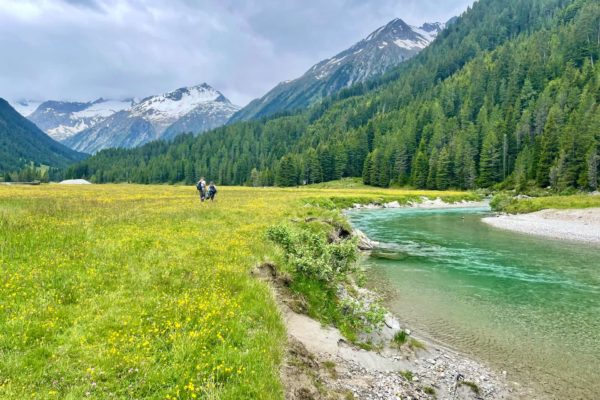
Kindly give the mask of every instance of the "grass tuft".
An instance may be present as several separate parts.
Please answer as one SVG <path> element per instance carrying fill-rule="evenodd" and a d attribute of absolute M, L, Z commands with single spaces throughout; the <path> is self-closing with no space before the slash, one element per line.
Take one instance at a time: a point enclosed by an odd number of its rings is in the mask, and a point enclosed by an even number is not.
<path fill-rule="evenodd" d="M 460 383 L 461 385 L 469 387 L 476 395 L 479 395 L 481 390 L 480 390 L 479 386 L 475 383 L 470 381 L 460 381 Z"/>
<path fill-rule="evenodd" d="M 399 373 L 404 379 L 408 381 L 412 381 L 412 380 L 414 376 L 412 372 L 408 370 L 404 370 L 406 371 L 400 371 Z"/>

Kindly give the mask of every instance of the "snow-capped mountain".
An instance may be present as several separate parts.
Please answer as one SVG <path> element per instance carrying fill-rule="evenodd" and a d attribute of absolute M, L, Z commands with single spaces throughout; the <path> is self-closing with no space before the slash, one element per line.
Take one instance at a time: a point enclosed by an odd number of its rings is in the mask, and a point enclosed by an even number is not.
<path fill-rule="evenodd" d="M 191 132 L 195 133 L 204 132 L 223 125 L 230 119 L 233 114 L 240 110 L 240 106 L 232 105 L 228 99 L 222 95 L 213 101 L 207 102 L 199 105 L 183 116 L 176 121 L 165 130 L 161 137 L 163 139 L 169 140 L 182 133 L 187 132 Z"/>
<path fill-rule="evenodd" d="M 445 29 L 446 23 L 427 23 L 420 27 L 410 26 L 400 19 L 394 19 L 386 25 L 381 27 L 353 46 L 332 58 L 322 61 L 311 68 L 301 77 L 297 79 L 281 83 L 261 98 L 253 101 L 233 116 L 230 122 L 260 118 L 279 112 L 303 108 L 342 89 L 375 76 L 381 75 L 417 54 L 431 43 L 440 32 Z"/>
<path fill-rule="evenodd" d="M 27 116 L 32 122 L 54 139 L 59 141 L 63 141 L 76 134 L 94 125 L 117 112 L 130 108 L 134 103 L 133 99 L 121 100 L 106 100 L 101 98 L 95 101 L 86 103 L 80 102 L 46 101 L 40 104 L 35 111 Z"/>
<path fill-rule="evenodd" d="M 83 152 L 94 153 L 102 149 L 112 147 L 123 147 L 128 148 L 138 146 L 153 140 L 164 138 L 170 139 L 180 133 L 187 132 L 199 133 L 223 125 L 240 108 L 233 105 L 219 92 L 205 83 L 197 86 L 182 88 L 160 95 L 147 97 L 128 109 L 115 113 L 64 141 L 69 147 Z"/>

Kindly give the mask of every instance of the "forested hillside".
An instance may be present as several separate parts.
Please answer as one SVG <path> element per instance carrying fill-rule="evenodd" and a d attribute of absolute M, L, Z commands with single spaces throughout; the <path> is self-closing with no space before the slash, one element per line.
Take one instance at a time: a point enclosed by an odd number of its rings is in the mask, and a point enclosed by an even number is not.
<path fill-rule="evenodd" d="M 172 143 L 155 142 L 137 149 L 104 151 L 69 170 L 69 176 L 90 178 L 98 182 L 127 181 L 146 183 L 192 181 L 201 173 L 224 184 L 293 185 L 331 180 L 346 176 L 362 176 L 366 183 L 382 187 L 397 183 L 436 189 L 486 187 L 502 182 L 519 187 L 531 184 L 561 188 L 576 187 L 594 190 L 598 184 L 600 124 L 600 3 L 588 0 L 481 0 L 442 33 L 434 43 L 417 56 L 381 79 L 347 89 L 302 113 L 255 122 L 239 123 L 215 130 L 197 138 L 187 135 L 179 137 Z"/>
<path fill-rule="evenodd" d="M 30 168 L 31 164 L 38 165 L 42 164 L 51 167 L 65 167 L 69 164 L 84 158 L 85 154 L 76 152 L 64 146 L 50 138 L 35 125 L 17 112 L 5 100 L 0 98 L 0 171 L 4 180 L 9 172 L 14 172 Z"/>

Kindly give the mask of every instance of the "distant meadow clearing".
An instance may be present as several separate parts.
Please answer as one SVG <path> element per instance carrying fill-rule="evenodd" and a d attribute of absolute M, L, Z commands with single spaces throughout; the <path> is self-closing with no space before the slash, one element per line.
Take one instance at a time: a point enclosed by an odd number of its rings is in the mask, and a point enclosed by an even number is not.
<path fill-rule="evenodd" d="M 170 186 L 114 185 L 73 186 L 45 185 L 37 187 L 0 187 L 0 399 L 152 398 L 163 399 L 220 398 L 226 399 L 259 398 L 269 399 L 284 398 L 278 372 L 286 341 L 285 329 L 270 288 L 249 273 L 254 266 L 274 256 L 274 246 L 265 239 L 265 231 L 269 226 L 307 215 L 320 215 L 356 202 L 410 200 L 425 195 L 436 197 L 442 193 L 432 192 L 354 188 L 264 189 L 221 187 L 214 203 L 201 203 L 194 187 Z M 456 200 L 473 196 L 462 192 L 443 192 L 443 199 Z"/>

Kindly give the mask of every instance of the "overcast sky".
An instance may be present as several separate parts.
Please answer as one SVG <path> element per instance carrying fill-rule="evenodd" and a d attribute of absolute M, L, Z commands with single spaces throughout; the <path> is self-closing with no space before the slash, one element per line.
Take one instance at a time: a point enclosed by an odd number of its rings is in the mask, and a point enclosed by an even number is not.
<path fill-rule="evenodd" d="M 12 100 L 23 99 L 44 100 L 48 99 L 89 101 L 99 97 L 112 98 L 141 97 L 206 82 L 219 90 L 235 104 L 244 105 L 252 99 L 261 96 L 279 82 L 300 76 L 312 65 L 345 49 L 397 16 L 414 26 L 425 22 L 444 21 L 463 12 L 474 1 L 470 0 L 147 0 L 0 0 L 0 96 Z"/>

